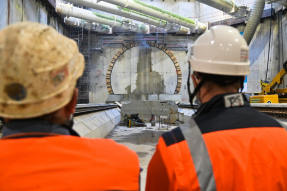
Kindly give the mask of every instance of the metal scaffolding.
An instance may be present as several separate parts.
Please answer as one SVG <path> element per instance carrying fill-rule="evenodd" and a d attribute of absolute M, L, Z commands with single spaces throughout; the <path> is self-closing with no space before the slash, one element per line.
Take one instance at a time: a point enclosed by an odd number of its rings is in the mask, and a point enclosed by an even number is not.
<path fill-rule="evenodd" d="M 104 48 L 109 45 L 116 44 L 121 44 L 123 45 L 128 44 L 132 42 L 138 42 L 151 41 L 165 46 L 166 48 L 173 49 L 183 50 L 186 51 L 188 47 L 189 40 L 189 36 L 181 36 L 176 37 L 176 38 L 170 35 L 165 34 L 167 33 L 152 35 L 131 35 L 130 33 L 124 34 L 126 33 L 122 33 L 122 34 L 115 36 L 98 35 L 97 41 L 92 41 L 90 47 L 91 47 L 91 51 L 103 51 Z"/>
<path fill-rule="evenodd" d="M 90 69 L 90 61 L 91 57 L 89 45 L 87 49 L 82 48 L 84 44 L 86 39 L 84 39 L 84 33 L 83 24 L 82 27 L 71 27 L 70 30 L 70 38 L 76 41 L 77 45 L 78 43 L 79 51 L 84 55 L 85 59 L 85 67 L 83 75 L 79 79 L 77 85 L 78 91 L 79 91 L 77 104 L 78 103 L 79 104 L 85 103 L 89 103 L 89 93 L 90 81 L 89 77 Z M 90 44 L 90 31 L 88 31 L 88 36 L 87 43 Z"/>

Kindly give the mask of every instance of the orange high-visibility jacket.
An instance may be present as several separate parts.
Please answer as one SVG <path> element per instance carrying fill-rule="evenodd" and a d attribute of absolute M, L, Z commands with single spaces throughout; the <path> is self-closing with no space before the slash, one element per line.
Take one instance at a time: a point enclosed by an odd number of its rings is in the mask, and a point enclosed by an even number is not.
<path fill-rule="evenodd" d="M 52 191 L 65 190 L 74 191 L 123 190 L 134 191 L 139 190 L 139 174 L 140 172 L 139 161 L 136 153 L 130 150 L 125 146 L 118 144 L 112 140 L 104 139 L 97 139 L 81 138 L 73 136 L 60 135 L 37 138 L 30 137 L 28 138 L 6 139 L 0 139 L 0 190 L 3 191 L 37 191 Z"/>
<path fill-rule="evenodd" d="M 268 116 L 261 113 L 250 107 L 245 97 L 240 94 L 231 94 L 226 95 L 220 95 L 215 97 L 207 103 L 203 104 L 198 111 L 196 116 L 187 123 L 169 132 L 163 134 L 160 138 L 155 153 L 150 162 L 147 174 L 146 191 L 214 191 L 227 191 L 231 190 L 240 191 L 280 191 L 287 190 L 287 132 L 278 122 Z M 235 98 L 240 100 L 234 102 Z M 231 105 L 229 100 L 233 100 Z"/>

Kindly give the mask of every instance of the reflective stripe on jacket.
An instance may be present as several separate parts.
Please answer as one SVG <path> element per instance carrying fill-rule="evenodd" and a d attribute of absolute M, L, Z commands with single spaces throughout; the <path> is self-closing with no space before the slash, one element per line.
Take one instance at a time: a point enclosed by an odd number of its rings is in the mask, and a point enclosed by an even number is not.
<path fill-rule="evenodd" d="M 231 105 L 226 103 L 226 97 L 235 96 L 239 94 L 232 94 L 230 95 L 221 95 L 214 98 L 200 108 L 196 117 L 185 124 L 169 132 L 163 134 L 160 138 L 154 155 L 149 165 L 146 186 L 146 191 L 177 190 L 183 191 L 196 190 L 239 190 L 237 191 L 248 190 L 254 191 L 261 190 L 287 190 L 287 132 L 277 121 L 251 108 L 247 102 Z"/>
<path fill-rule="evenodd" d="M 47 191 L 54 191 L 63 190 L 76 191 L 83 190 L 87 191 L 122 190 L 134 191 L 139 190 L 139 177 L 140 169 L 137 154 L 126 147 L 108 139 L 92 139 L 66 135 L 57 135 L 40 137 L 35 137 L 31 134 L 26 134 L 28 137 L 23 136 L 15 139 L 0 139 L 0 159 L 1 163 L 0 172 L 0 190 L 19 191 L 23 190 L 32 191 L 36 190 Z M 41 135 L 39 132 L 35 135 Z"/>

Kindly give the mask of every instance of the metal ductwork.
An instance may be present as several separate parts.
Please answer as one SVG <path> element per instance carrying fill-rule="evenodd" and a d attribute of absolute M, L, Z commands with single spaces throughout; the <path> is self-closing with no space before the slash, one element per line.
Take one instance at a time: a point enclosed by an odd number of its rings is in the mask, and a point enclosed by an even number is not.
<path fill-rule="evenodd" d="M 175 24 L 189 28 L 191 31 L 195 31 L 201 32 L 206 30 L 206 25 L 195 20 L 181 16 L 177 14 L 149 5 L 142 2 L 138 0 L 103 0 L 103 1 L 120 6 L 123 9 L 129 9 L 137 12 L 143 14 L 149 15 L 156 18 L 164 20 L 171 23 L 175 23 Z"/>
<path fill-rule="evenodd" d="M 265 5 L 265 1 L 263 0 L 256 0 L 253 5 L 253 9 L 248 20 L 248 22 L 245 28 L 243 36 L 245 39 L 248 45 L 249 45 L 254 35 L 258 25 L 260 22 Z"/>
<path fill-rule="evenodd" d="M 182 34 L 186 34 L 191 31 L 188 28 L 174 24 L 168 22 L 154 17 L 137 12 L 126 8 L 122 8 L 118 6 L 109 3 L 103 2 L 97 2 L 93 0 L 67 0 L 68 2 L 88 7 L 105 12 L 113 14 L 134 20 L 149 24 L 158 27 L 164 28 L 168 31 L 173 31 Z"/>
<path fill-rule="evenodd" d="M 118 27 L 122 28 L 127 31 L 129 31 L 141 33 L 145 33 L 145 34 L 149 32 L 149 26 L 147 25 L 141 25 L 133 24 L 128 20 L 124 20 L 118 19 L 115 17 L 110 17 L 97 13 L 83 9 L 78 8 L 68 4 L 58 3 L 57 1 L 56 6 L 56 11 L 59 13 L 68 17 L 70 17 L 70 16 L 82 19 L 89 21 L 98 23 L 110 26 L 111 27 Z"/>
<path fill-rule="evenodd" d="M 65 23 L 70 26 L 82 27 L 88 30 L 92 30 L 100 33 L 104 33 L 106 34 L 111 32 L 111 28 L 107 25 L 104 25 L 96 23 L 91 23 L 84 21 L 86 20 L 79 19 L 72 17 L 65 17 L 64 20 Z"/>

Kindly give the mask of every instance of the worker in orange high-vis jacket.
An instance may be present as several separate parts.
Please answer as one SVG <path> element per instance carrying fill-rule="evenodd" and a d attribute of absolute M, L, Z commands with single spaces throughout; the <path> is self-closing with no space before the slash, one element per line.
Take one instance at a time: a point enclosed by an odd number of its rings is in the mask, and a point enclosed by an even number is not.
<path fill-rule="evenodd" d="M 287 132 L 276 120 L 251 108 L 247 99 L 242 93 L 237 92 L 242 89 L 245 76 L 250 73 L 249 50 L 245 41 L 236 29 L 228 26 L 215 26 L 203 34 L 195 41 L 189 53 L 189 62 L 193 72 L 191 76 L 195 88 L 193 94 L 190 94 L 190 102 L 196 97 L 201 104 L 195 115 L 186 123 L 162 135 L 159 140 L 156 150 L 148 166 L 146 186 L 146 191 L 227 191 L 231 190 L 238 191 L 287 191 Z"/>
<path fill-rule="evenodd" d="M 25 22 L 11 25 L 0 31 L 0 115 L 4 122 L 3 133 L 0 142 L 0 191 L 18 191 L 23 190 L 36 191 L 56 191 L 61 190 L 78 191 L 83 190 L 87 191 L 122 190 L 134 191 L 139 190 L 139 180 L 140 170 L 137 154 L 126 147 L 108 139 L 99 139 L 81 138 L 72 128 L 72 115 L 75 110 L 78 92 L 76 86 L 77 79 L 82 75 L 84 68 L 84 57 L 79 51 L 75 41 L 65 37 L 49 26 L 36 23 Z"/>

